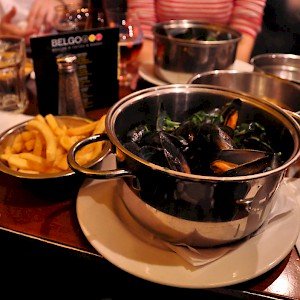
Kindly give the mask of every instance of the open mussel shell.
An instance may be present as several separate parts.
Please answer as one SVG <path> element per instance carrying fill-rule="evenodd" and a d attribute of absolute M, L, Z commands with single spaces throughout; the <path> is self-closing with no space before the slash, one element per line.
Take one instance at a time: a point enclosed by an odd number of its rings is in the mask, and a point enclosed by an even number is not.
<path fill-rule="evenodd" d="M 212 163 L 216 168 L 219 166 L 217 174 L 223 176 L 244 176 L 251 175 L 264 172 L 274 169 L 278 167 L 282 164 L 278 154 L 274 153 L 270 153 L 248 149 L 233 149 L 231 150 L 224 150 L 219 152 L 216 158 Z M 228 162 L 228 168 L 222 168 L 222 166 L 226 166 Z"/>

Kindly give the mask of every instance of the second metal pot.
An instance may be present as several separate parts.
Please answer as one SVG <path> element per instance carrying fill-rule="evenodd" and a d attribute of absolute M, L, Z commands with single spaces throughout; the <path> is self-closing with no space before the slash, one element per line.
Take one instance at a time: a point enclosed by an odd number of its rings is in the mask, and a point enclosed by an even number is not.
<path fill-rule="evenodd" d="M 274 103 L 285 109 L 295 112 L 300 111 L 300 85 L 291 82 L 272 75 L 261 72 L 248 72 L 233 70 L 215 70 L 212 71 L 200 73 L 192 77 L 188 82 L 194 84 L 206 84 L 229 88 L 235 90 L 249 94 Z"/>

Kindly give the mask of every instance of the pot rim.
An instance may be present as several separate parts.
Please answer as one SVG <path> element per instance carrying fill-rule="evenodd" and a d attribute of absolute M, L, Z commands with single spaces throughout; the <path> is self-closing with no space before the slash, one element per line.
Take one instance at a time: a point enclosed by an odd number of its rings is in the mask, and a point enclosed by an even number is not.
<path fill-rule="evenodd" d="M 288 167 L 295 163 L 300 157 L 300 125 L 289 113 L 280 107 L 263 99 L 250 95 L 222 87 L 202 84 L 168 84 L 170 85 L 157 86 L 144 89 L 133 93 L 121 99 L 112 106 L 107 113 L 105 122 L 107 134 L 111 142 L 124 153 L 133 159 L 146 166 L 152 169 L 166 174 L 171 176 L 175 176 L 182 179 L 196 181 L 209 181 L 214 182 L 227 181 L 234 182 L 251 180 L 261 178 L 283 172 L 287 171 Z M 115 121 L 120 112 L 132 103 L 140 100 L 152 94 L 157 95 L 171 91 L 178 93 L 185 90 L 188 94 L 193 90 L 205 90 L 219 94 L 220 92 L 242 98 L 245 102 L 253 103 L 265 110 L 267 108 L 277 115 L 277 117 L 289 122 L 290 126 L 289 131 L 292 127 L 294 132 L 291 132 L 294 142 L 294 149 L 291 155 L 282 165 L 275 169 L 261 173 L 250 175 L 226 177 L 197 175 L 195 174 L 188 174 L 172 170 L 168 170 L 160 166 L 147 161 L 135 155 L 125 148 L 116 136 L 114 129 Z"/>
<path fill-rule="evenodd" d="M 195 20 L 191 20 L 183 19 L 181 20 L 173 20 L 157 23 L 152 27 L 152 32 L 154 36 L 165 40 L 172 41 L 178 44 L 194 46 L 207 45 L 219 45 L 231 43 L 236 43 L 240 40 L 242 36 L 240 32 L 227 26 L 215 24 L 207 22 L 202 22 Z M 176 38 L 158 33 L 156 31 L 157 29 L 162 28 L 166 26 L 170 28 L 176 28 L 177 25 L 182 25 L 182 28 L 188 28 L 192 27 L 205 28 L 209 28 L 215 30 L 222 30 L 226 32 L 234 35 L 234 37 L 230 39 L 215 41 L 193 41 Z"/>
<path fill-rule="evenodd" d="M 196 80 L 199 78 L 211 75 L 233 74 L 237 74 L 253 76 L 264 78 L 265 78 L 279 82 L 288 86 L 292 86 L 294 88 L 299 90 L 300 92 L 300 85 L 290 81 L 274 75 L 268 73 L 256 71 L 242 71 L 230 69 L 226 69 L 228 70 L 215 70 L 207 71 L 196 74 L 191 78 L 188 80 L 187 84 L 191 84 Z"/>
<path fill-rule="evenodd" d="M 250 61 L 250 62 L 253 66 L 257 61 L 261 59 L 265 59 L 265 58 L 273 60 L 274 58 L 287 59 L 292 59 L 292 61 L 300 61 L 300 55 L 293 54 L 281 53 L 262 53 L 264 54 L 259 54 L 252 57 Z"/>
<path fill-rule="evenodd" d="M 224 70 L 214 70 L 198 73 L 192 76 L 187 82 L 189 84 L 206 84 L 218 86 L 222 86 L 232 90 L 237 90 L 241 93 L 251 94 L 255 97 L 261 97 L 266 100 L 271 102 L 278 103 L 286 104 L 286 106 L 282 105 L 282 108 L 291 112 L 290 115 L 292 115 L 296 120 L 300 121 L 300 105 L 291 104 L 288 99 L 287 103 L 285 100 L 292 96 L 295 100 L 295 93 L 300 93 L 300 84 L 277 76 L 271 73 L 262 72 L 261 70 L 253 71 L 242 71 L 230 69 Z M 288 95 L 282 95 L 286 93 L 279 93 L 282 98 L 271 97 L 268 92 L 263 95 L 262 91 L 266 91 L 263 89 L 254 89 L 255 92 L 252 91 L 252 85 L 247 86 L 246 90 L 241 89 L 236 85 L 240 78 L 242 80 L 244 76 L 246 81 L 248 78 L 251 82 L 255 80 L 261 80 L 265 81 L 264 85 L 268 86 L 268 84 L 279 86 L 286 90 L 286 88 L 290 89 Z M 223 83 L 207 82 L 208 81 L 221 79 L 222 82 L 222 75 L 226 80 L 230 79 L 234 80 L 233 87 L 228 87 Z M 229 78 L 231 75 L 233 78 Z"/>

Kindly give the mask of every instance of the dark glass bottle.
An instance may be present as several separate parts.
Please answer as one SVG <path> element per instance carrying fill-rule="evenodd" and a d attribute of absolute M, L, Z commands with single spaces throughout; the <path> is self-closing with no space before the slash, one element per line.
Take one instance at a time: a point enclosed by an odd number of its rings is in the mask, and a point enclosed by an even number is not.
<path fill-rule="evenodd" d="M 76 55 L 70 54 L 61 54 L 57 56 L 56 61 L 58 67 L 59 79 L 58 115 L 75 115 L 83 117 L 86 117 L 86 114 L 83 102 L 81 96 L 77 74 L 76 69 L 76 62 L 77 58 Z"/>
<path fill-rule="evenodd" d="M 107 26 L 106 18 L 105 15 L 105 11 L 104 9 L 102 0 L 89 0 L 88 3 L 89 17 L 88 17 L 85 25 L 85 29 L 89 29 L 100 28 Z"/>

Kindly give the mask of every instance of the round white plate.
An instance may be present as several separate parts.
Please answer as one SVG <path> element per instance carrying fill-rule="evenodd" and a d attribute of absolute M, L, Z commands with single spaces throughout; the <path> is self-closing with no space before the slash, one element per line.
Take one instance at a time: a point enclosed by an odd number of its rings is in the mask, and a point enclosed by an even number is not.
<path fill-rule="evenodd" d="M 172 286 L 187 288 L 209 288 L 222 287 L 239 283 L 252 279 L 268 271 L 282 261 L 290 252 L 293 247 L 299 231 L 299 207 L 281 217 L 279 222 L 273 222 L 260 234 L 253 237 L 242 243 L 236 249 L 217 260 L 202 267 L 194 267 L 173 252 L 167 250 L 154 240 L 152 235 L 133 220 L 124 205 L 118 191 L 124 182 L 120 180 L 91 180 L 82 187 L 79 192 L 76 206 L 79 223 L 84 234 L 93 247 L 105 258 L 113 264 L 123 270 L 138 277 L 157 283 Z"/>
<path fill-rule="evenodd" d="M 145 62 L 140 65 L 138 71 L 139 76 L 145 80 L 153 84 L 158 86 L 161 85 L 166 85 L 169 83 L 164 81 L 163 81 L 157 77 L 154 71 L 154 66 L 152 62 Z"/>
<path fill-rule="evenodd" d="M 141 64 L 138 70 L 138 73 L 140 77 L 149 82 L 155 85 L 165 85 L 170 83 L 163 81 L 157 77 L 154 71 L 154 66 L 153 62 L 146 62 Z M 228 69 L 236 70 L 240 71 L 251 72 L 253 71 L 253 65 L 247 63 L 240 60 L 236 60 Z"/>

